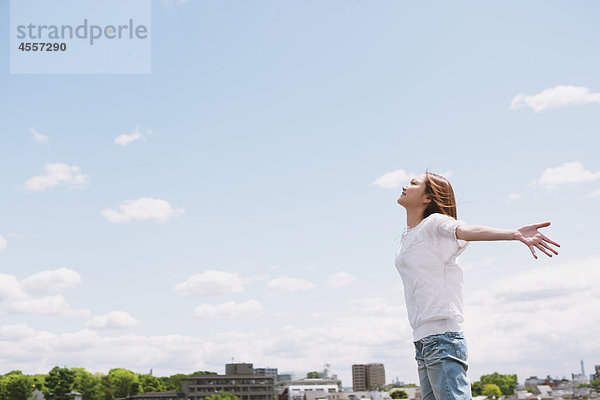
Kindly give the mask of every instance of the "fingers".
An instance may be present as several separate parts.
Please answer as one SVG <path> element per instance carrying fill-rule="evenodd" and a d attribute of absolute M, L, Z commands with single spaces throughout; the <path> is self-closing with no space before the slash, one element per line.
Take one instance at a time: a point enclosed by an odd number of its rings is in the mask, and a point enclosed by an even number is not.
<path fill-rule="evenodd" d="M 553 252 L 554 254 L 558 255 L 558 252 L 542 241 L 539 243 L 547 249 Z"/>
<path fill-rule="evenodd" d="M 533 225 L 537 228 L 549 226 L 552 223 L 548 221 L 549 222 L 547 222 L 536 224 Z"/>
<path fill-rule="evenodd" d="M 550 257 L 552 257 L 552 254 L 549 253 L 544 249 L 545 248 L 539 245 L 542 244 L 543 246 L 543 243 L 540 243 L 540 244 L 536 244 L 536 247 L 539 249 L 545 254 Z"/>
<path fill-rule="evenodd" d="M 534 258 L 537 259 L 537 256 L 533 247 L 534 246 L 528 246 L 531 251 Z"/>
<path fill-rule="evenodd" d="M 556 242 L 550 239 L 544 235 L 540 233 L 540 234 L 544 240 L 545 240 L 550 243 L 551 243 L 556 246 L 559 247 L 561 247 L 559 246 L 561 245 Z"/>
<path fill-rule="evenodd" d="M 534 246 L 536 247 L 545 254 L 550 257 L 553 255 L 546 250 L 547 249 L 553 252 L 558 256 L 558 252 L 550 247 L 545 243 L 541 241 L 539 243 L 535 243 L 528 246 L 534 258 L 536 259 L 538 258 L 536 254 Z"/>

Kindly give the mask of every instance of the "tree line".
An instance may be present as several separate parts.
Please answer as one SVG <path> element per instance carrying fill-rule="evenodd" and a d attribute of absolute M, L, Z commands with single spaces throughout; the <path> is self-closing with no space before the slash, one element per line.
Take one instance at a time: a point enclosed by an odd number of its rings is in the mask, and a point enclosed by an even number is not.
<path fill-rule="evenodd" d="M 491 398 L 493 397 L 498 398 L 501 396 L 509 396 L 514 394 L 517 383 L 517 374 L 509 374 L 503 375 L 496 373 L 481 376 L 480 380 L 472 383 L 472 395 L 475 396 L 483 395 Z M 600 377 L 591 381 L 590 384 L 581 384 L 577 387 L 589 387 L 600 391 Z"/>
<path fill-rule="evenodd" d="M 515 374 L 505 374 L 505 375 L 495 372 L 492 374 L 482 375 L 479 381 L 473 382 L 471 386 L 472 390 L 472 395 L 475 396 L 483 395 L 491 398 L 493 397 L 498 398 L 502 395 L 507 396 L 513 395 L 518 384 L 517 375 Z"/>
<path fill-rule="evenodd" d="M 12 371 L 0 376 L 0 400 L 28 400 L 36 389 L 44 395 L 46 400 L 72 400 L 71 391 L 81 393 L 84 400 L 112 400 L 138 394 L 150 392 L 180 391 L 182 380 L 193 375 L 210 374 L 216 374 L 216 372 L 202 371 L 197 371 L 190 374 L 177 374 L 166 377 L 158 377 L 148 374 L 141 374 L 122 368 L 111 369 L 107 375 L 100 373 L 91 373 L 82 368 L 63 368 L 56 366 L 46 374 L 27 375 L 18 370 Z"/>

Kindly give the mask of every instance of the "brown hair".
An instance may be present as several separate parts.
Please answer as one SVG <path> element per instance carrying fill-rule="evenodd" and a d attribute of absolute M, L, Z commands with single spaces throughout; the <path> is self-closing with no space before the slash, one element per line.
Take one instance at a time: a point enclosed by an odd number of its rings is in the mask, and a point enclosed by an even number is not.
<path fill-rule="evenodd" d="M 426 171 L 424 180 L 425 184 L 425 193 L 432 200 L 424 211 L 423 219 L 434 213 L 441 213 L 457 219 L 456 205 L 454 193 L 451 185 L 447 179 L 440 175 Z"/>

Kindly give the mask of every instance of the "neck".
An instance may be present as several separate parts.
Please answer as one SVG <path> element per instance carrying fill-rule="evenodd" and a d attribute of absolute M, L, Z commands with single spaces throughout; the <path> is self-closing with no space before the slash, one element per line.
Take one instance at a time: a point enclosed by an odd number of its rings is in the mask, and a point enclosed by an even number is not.
<path fill-rule="evenodd" d="M 414 210 L 416 209 L 407 209 L 407 225 L 409 228 L 413 228 L 419 224 L 423 219 L 424 209 Z"/>

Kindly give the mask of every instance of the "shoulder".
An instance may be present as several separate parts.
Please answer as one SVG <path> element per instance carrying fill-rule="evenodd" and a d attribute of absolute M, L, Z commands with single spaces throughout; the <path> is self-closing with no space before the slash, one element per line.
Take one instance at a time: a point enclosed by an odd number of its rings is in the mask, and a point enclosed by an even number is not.
<path fill-rule="evenodd" d="M 439 213 L 433 213 L 423 219 L 423 230 L 427 232 L 431 232 L 437 230 L 437 227 L 443 223 L 446 219 L 444 218 L 448 217 L 443 214 Z"/>
<path fill-rule="evenodd" d="M 439 213 L 433 213 L 426 217 L 425 219 L 429 225 L 445 223 L 456 221 L 456 219 L 452 217 L 445 214 Z"/>
<path fill-rule="evenodd" d="M 455 229 L 459 225 L 464 224 L 464 222 L 448 215 L 440 213 L 433 213 L 426 218 L 427 222 L 424 227 L 426 231 L 432 233 L 453 234 Z"/>

